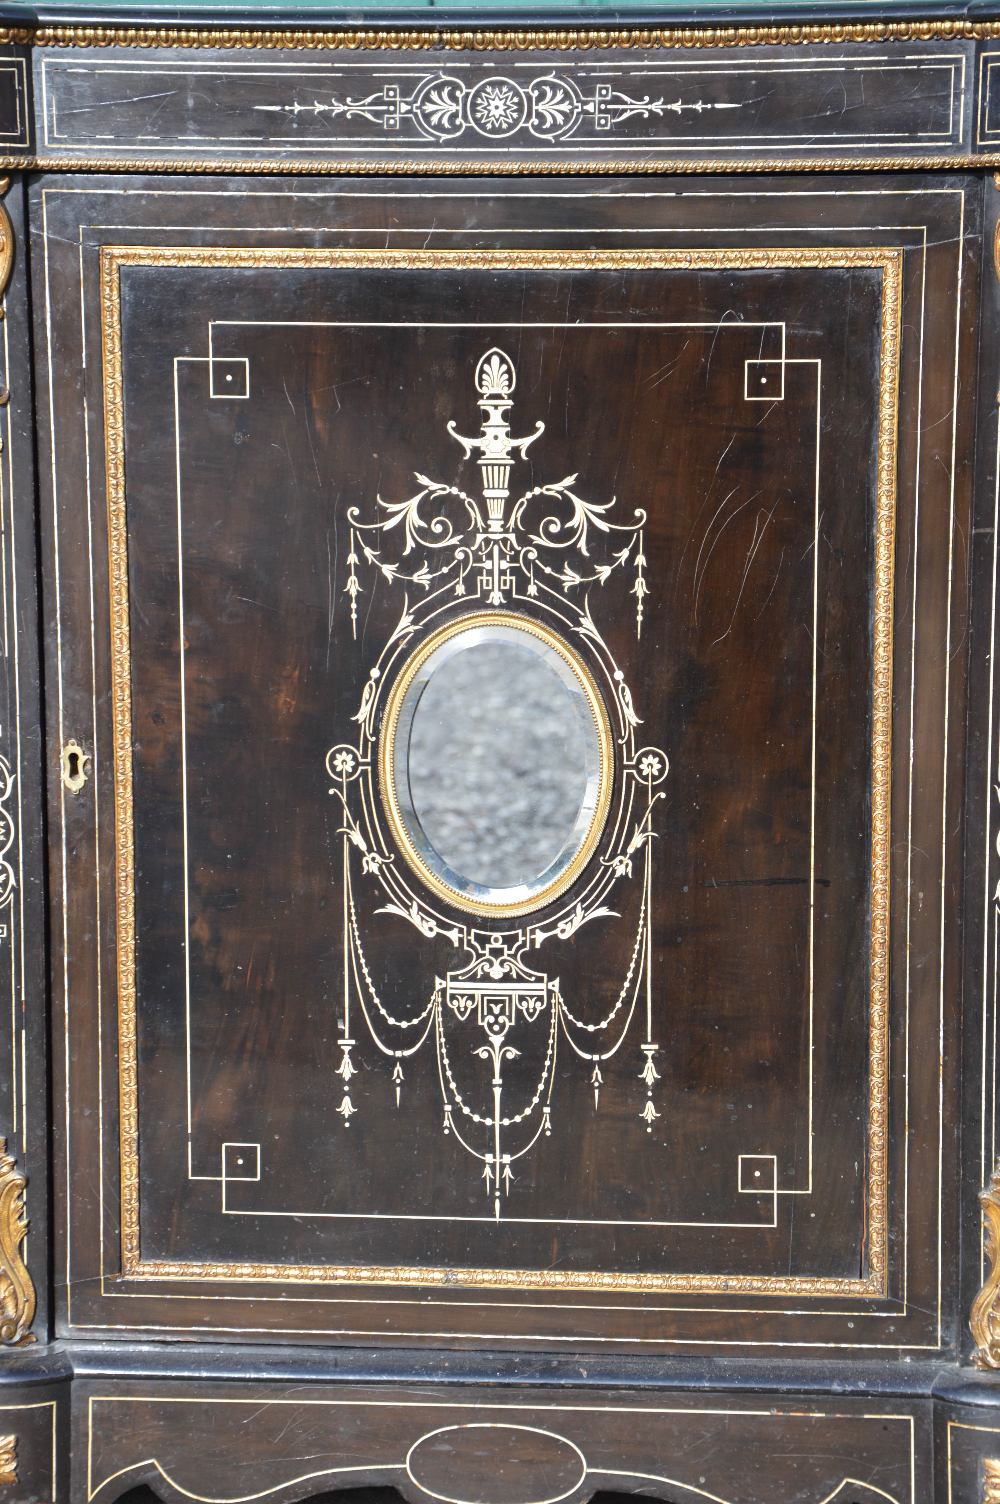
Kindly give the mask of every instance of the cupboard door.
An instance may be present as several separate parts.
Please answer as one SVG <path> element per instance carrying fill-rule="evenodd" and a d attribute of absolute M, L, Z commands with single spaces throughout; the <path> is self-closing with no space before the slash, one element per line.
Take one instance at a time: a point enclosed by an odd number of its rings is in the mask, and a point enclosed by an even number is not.
<path fill-rule="evenodd" d="M 919 1350 L 952 1340 L 940 1282 L 952 1262 L 956 943 L 942 911 L 958 868 L 964 682 L 954 667 L 965 607 L 972 298 L 976 214 L 965 178 L 515 182 L 49 179 L 36 190 L 47 558 L 50 760 L 73 743 L 51 810 L 55 974 L 65 1330 L 552 1344 L 649 1349 Z"/>

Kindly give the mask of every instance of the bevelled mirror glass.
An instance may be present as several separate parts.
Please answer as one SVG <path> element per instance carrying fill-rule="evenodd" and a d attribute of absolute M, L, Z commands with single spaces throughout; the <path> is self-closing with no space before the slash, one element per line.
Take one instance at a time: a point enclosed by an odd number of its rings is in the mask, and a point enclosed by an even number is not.
<path fill-rule="evenodd" d="M 390 691 L 379 745 L 382 793 L 395 838 L 411 866 L 435 892 L 461 907 L 480 914 L 522 913 L 550 902 L 569 886 L 593 852 L 607 812 L 613 774 L 612 739 L 600 693 L 582 660 L 561 637 L 536 622 L 507 611 L 464 616 L 437 631 L 411 655 Z"/>

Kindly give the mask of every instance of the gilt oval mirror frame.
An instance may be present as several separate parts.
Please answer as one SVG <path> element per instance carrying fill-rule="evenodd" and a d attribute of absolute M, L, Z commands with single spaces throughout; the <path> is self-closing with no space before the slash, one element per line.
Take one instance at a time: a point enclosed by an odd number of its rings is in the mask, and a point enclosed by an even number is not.
<path fill-rule="evenodd" d="M 559 634 L 517 611 L 466 613 L 434 631 L 408 658 L 389 692 L 379 739 L 379 767 L 382 802 L 395 843 L 420 881 L 449 904 L 476 915 L 503 917 L 527 913 L 550 904 L 571 886 L 592 856 L 606 823 L 614 779 L 614 741 L 603 697 L 583 660 Z"/>

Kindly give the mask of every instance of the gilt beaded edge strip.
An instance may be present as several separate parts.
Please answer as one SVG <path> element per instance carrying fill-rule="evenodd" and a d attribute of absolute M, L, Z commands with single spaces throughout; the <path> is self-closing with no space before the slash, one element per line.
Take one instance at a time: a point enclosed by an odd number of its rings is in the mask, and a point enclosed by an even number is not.
<path fill-rule="evenodd" d="M 98 159 L 76 156 L 0 156 L 0 172 L 17 171 L 82 172 L 111 175 L 121 173 L 259 176 L 273 175 L 358 176 L 563 176 L 746 175 L 830 172 L 864 174 L 903 171 L 1000 170 L 1000 152 L 979 155 L 888 157 L 800 157 L 739 160 L 714 158 L 702 160 L 657 158 L 607 160 L 541 161 L 516 158 L 486 159 L 404 158 L 335 160 L 286 157 L 259 159 L 203 159 L 134 157 Z"/>
<path fill-rule="evenodd" d="M 890 247 L 579 251 L 363 251 L 310 248 L 104 246 L 101 250 L 101 307 L 111 628 L 115 809 L 115 894 L 118 1000 L 122 1275 L 131 1280 L 307 1283 L 385 1286 L 544 1289 L 851 1297 L 888 1295 L 888 1095 L 889 955 L 894 554 L 903 250 Z M 869 1090 L 867 1130 L 867 1275 L 861 1278 L 678 1274 L 624 1274 L 615 1272 L 143 1261 L 140 1248 L 138 1075 L 136 1013 L 131 687 L 120 268 L 129 265 L 180 267 L 431 268 L 602 270 L 610 269 L 717 270 L 877 268 L 882 274 L 882 323 L 880 343 L 875 527 L 871 784 L 871 931 L 869 977 Z"/>
<path fill-rule="evenodd" d="M 650 28 L 454 29 L 243 29 L 200 27 L 134 27 L 57 25 L 0 29 L 0 43 L 52 48 L 101 47 L 332 50 L 403 50 L 500 51 L 712 48 L 988 39 L 1000 37 L 1000 21 L 937 20 L 754 26 Z"/>

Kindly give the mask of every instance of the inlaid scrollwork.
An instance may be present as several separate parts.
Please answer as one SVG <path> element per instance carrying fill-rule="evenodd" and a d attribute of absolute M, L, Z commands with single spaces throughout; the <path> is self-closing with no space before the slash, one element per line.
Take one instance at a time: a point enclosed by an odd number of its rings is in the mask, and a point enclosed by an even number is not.
<path fill-rule="evenodd" d="M 358 1111 L 351 1093 L 357 1029 L 362 1022 L 391 1068 L 398 1105 L 407 1062 L 427 1043 L 437 1056 L 443 1131 L 477 1162 L 497 1220 L 516 1177 L 511 1167 L 553 1131 L 556 1050 L 562 1040 L 583 1064 L 598 1109 L 607 1064 L 644 1020 L 634 1076 L 642 1083 L 636 1114 L 648 1134 L 661 1114 L 653 1100 L 660 1046 L 654 1034 L 651 916 L 654 816 L 669 763 L 661 748 L 638 745 L 640 722 L 625 675 L 591 613 L 587 589 L 614 577 L 630 579 L 637 639 L 641 638 L 647 582 L 644 509 L 615 521 L 615 498 L 598 503 L 580 494 L 575 473 L 511 496 L 511 472 L 547 426 L 539 419 L 523 437 L 514 437 L 510 421 L 518 374 L 509 355 L 495 347 L 484 351 L 472 377 L 481 418 L 480 433 L 466 437 L 451 420 L 446 429 L 479 471 L 480 497 L 416 471 L 419 489 L 403 501 L 379 501 L 375 520 L 350 507 L 346 594 L 354 637 L 364 570 L 403 590 L 402 614 L 367 677 L 355 720 L 358 742 L 337 742 L 326 759 L 341 811 L 344 966 L 340 1116 L 346 1127 Z M 430 695 L 429 680 L 461 652 L 463 643 L 503 681 L 500 661 L 521 663 L 507 672 L 524 685 L 533 652 L 550 680 L 539 699 L 551 723 L 557 704 L 544 700 L 562 675 L 577 703 L 571 718 L 589 728 L 578 745 L 569 728 L 558 739 L 564 762 L 587 774 L 570 839 L 515 875 L 486 877 L 480 851 L 478 878 L 453 868 L 427 838 L 426 816 L 413 807 L 414 771 L 405 748 L 420 697 Z M 383 888 L 378 913 L 403 917 L 425 938 L 447 937 L 458 952 L 455 963 L 408 1009 L 389 1010 L 373 983 L 355 897 L 366 878 Z M 628 942 L 618 998 L 603 1017 L 590 1017 L 561 987 L 549 947 L 542 970 L 528 963 L 546 942 L 568 941 L 582 925 L 620 918 L 609 897 L 633 881 L 641 884 L 638 925 Z M 407 880 L 398 852 L 428 892 L 464 914 L 511 921 L 551 904 L 579 881 L 584 885 L 546 924 L 512 924 L 502 932 L 447 918 Z M 621 749 L 619 808 L 603 853 L 598 854 L 611 799 L 615 745 Z M 512 1089 L 506 1066 L 534 1060 L 529 1083 Z M 373 777 L 376 759 L 387 830 L 383 830 Z M 470 1074 L 460 1063 L 469 1052 L 485 1069 Z M 453 606 L 470 599 L 478 608 L 455 618 Z M 472 796 L 462 826 L 472 827 Z M 483 725 L 482 704 L 472 719 Z"/>

